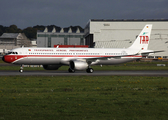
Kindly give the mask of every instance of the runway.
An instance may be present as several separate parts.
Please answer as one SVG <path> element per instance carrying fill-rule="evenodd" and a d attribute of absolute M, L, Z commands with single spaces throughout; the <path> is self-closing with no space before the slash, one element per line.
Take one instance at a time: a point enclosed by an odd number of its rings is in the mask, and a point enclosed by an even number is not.
<path fill-rule="evenodd" d="M 22 73 L 21 73 L 17 71 L 0 71 L 0 76 L 82 76 L 80 75 L 87 76 L 115 76 L 113 75 L 122 76 L 164 76 L 168 77 L 168 70 L 160 70 L 148 71 L 144 70 L 146 71 L 138 71 L 140 70 L 136 71 L 94 71 L 94 73 L 87 73 L 84 71 L 77 71 L 74 73 L 70 73 L 66 71 L 26 71 L 26 70 Z"/>

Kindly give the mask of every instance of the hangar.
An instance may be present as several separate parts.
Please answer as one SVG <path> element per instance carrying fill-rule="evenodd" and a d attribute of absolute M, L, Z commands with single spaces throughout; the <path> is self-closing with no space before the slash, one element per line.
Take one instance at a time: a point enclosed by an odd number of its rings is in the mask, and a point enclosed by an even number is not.
<path fill-rule="evenodd" d="M 149 49 L 156 50 L 166 50 L 165 52 L 159 53 L 154 54 L 148 57 L 155 58 L 161 57 L 164 58 L 168 58 L 168 19 L 147 19 L 135 20 L 137 19 L 131 20 L 125 20 L 127 19 L 121 20 L 117 20 L 111 19 L 113 20 L 95 19 L 91 19 L 87 24 L 84 31 L 85 35 L 85 44 L 91 46 L 89 47 L 102 48 L 125 48 L 129 47 L 133 43 L 137 36 L 146 24 L 153 24 L 153 28 L 152 30 L 151 37 L 149 45 Z"/>
<path fill-rule="evenodd" d="M 53 28 L 51 31 L 46 27 L 44 31 L 38 31 L 37 34 L 37 47 L 54 47 L 54 45 L 83 45 L 85 44 L 84 37 L 84 32 L 80 30 L 80 28 L 79 27 L 75 27 L 75 29 L 72 29 L 71 27 L 67 29 L 64 28 L 60 29 L 59 30 L 54 27 Z"/>
<path fill-rule="evenodd" d="M 8 50 L 16 48 L 23 46 L 27 46 L 26 47 L 30 46 L 30 41 L 26 36 L 24 33 L 3 33 L 1 37 L 0 35 L 0 54 L 3 53 L 7 53 L 8 51 Z"/>

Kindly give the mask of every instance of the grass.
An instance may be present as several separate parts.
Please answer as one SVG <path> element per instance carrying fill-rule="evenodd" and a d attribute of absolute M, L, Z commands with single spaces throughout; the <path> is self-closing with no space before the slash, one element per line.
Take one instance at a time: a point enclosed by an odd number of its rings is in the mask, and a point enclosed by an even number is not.
<path fill-rule="evenodd" d="M 42 120 L 51 119 L 63 120 L 96 119 L 125 120 L 123 119 L 136 120 L 150 120 L 167 119 L 168 115 L 167 110 L 168 112 L 168 77 L 148 77 L 144 76 L 140 77 L 132 76 L 91 76 L 93 77 L 85 76 L 70 76 L 42 77 L 37 77 L 33 76 L 29 77 L 15 76 L 14 77 L 0 76 L 0 119 L 15 119 L 19 120 L 24 119 Z"/>

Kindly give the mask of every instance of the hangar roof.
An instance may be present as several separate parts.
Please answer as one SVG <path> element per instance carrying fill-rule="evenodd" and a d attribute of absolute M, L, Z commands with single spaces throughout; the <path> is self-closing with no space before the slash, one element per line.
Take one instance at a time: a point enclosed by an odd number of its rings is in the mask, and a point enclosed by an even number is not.
<path fill-rule="evenodd" d="M 141 21 L 139 22 L 144 21 L 154 21 L 152 22 L 161 21 L 168 21 L 168 19 L 90 19 L 90 21 L 101 22 L 101 21 L 106 22 L 104 21 L 110 22 L 114 22 L 112 21 L 117 22 L 118 20 L 118 22 L 122 21 L 121 22 L 123 21 L 130 22 L 128 21 L 132 22 L 132 21 L 136 22 L 137 20 L 137 22 Z"/>
<path fill-rule="evenodd" d="M 17 38 L 19 34 L 20 33 L 3 33 L 1 37 L 0 38 Z"/>

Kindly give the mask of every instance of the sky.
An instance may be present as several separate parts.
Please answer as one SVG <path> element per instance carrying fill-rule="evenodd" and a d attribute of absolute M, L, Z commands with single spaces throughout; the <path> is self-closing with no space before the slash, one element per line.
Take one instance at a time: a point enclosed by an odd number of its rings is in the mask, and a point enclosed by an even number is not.
<path fill-rule="evenodd" d="M 61 27 L 77 26 L 78 25 L 84 28 L 90 19 L 164 19 L 168 19 L 168 0 L 1 0 L 0 3 L 0 25 L 6 26 L 15 25 L 22 29 L 29 27 L 32 27 L 36 25 L 45 25 L 43 26 L 51 25 L 55 25 Z"/>

